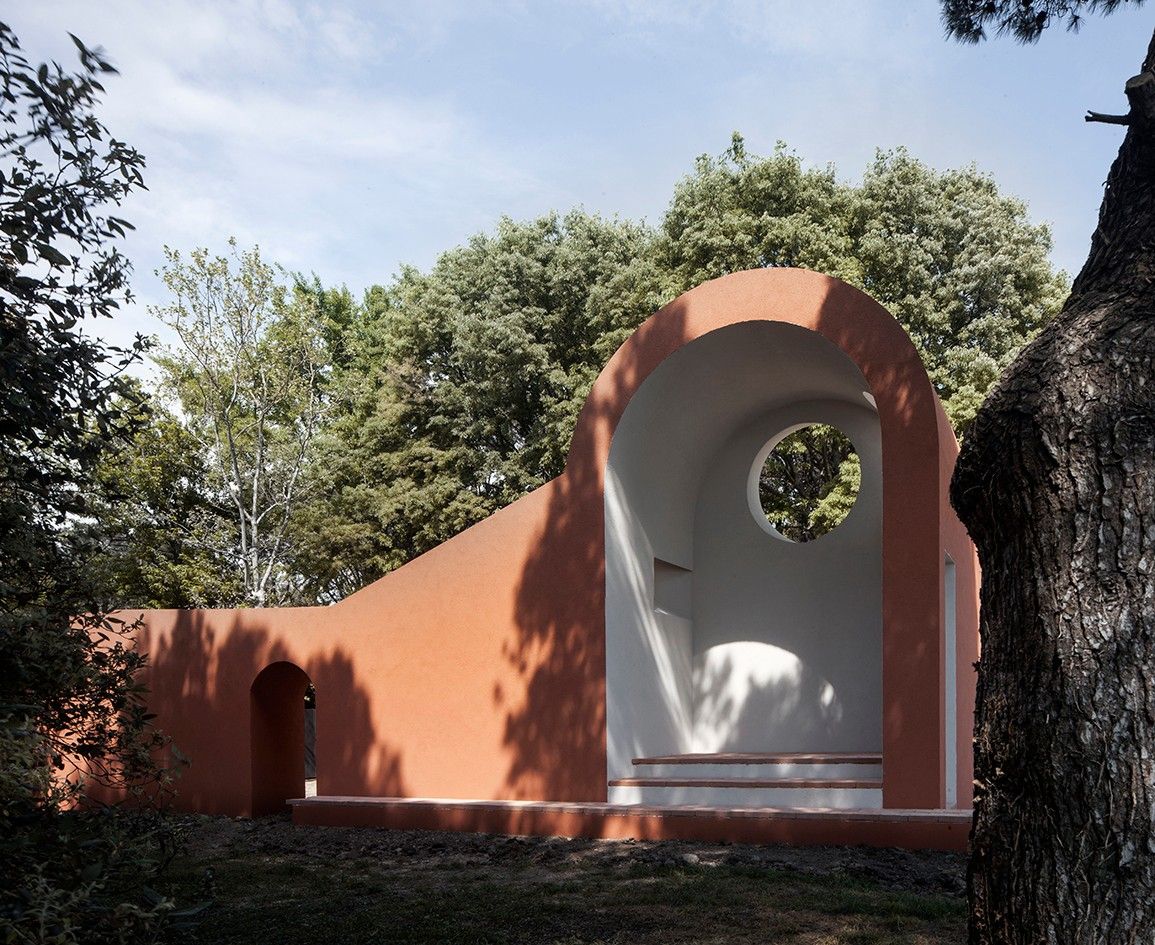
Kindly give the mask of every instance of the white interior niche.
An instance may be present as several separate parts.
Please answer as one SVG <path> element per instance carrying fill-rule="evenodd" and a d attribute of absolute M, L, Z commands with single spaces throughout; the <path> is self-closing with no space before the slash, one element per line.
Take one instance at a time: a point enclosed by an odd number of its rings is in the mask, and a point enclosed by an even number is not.
<path fill-rule="evenodd" d="M 846 355 L 816 332 L 777 322 L 746 322 L 717 330 L 682 347 L 659 366 L 633 396 L 615 432 L 605 479 L 608 777 L 632 777 L 634 757 L 706 752 L 881 751 L 881 442 L 878 418 L 861 372 Z M 793 428 L 813 422 L 834 425 L 851 439 L 862 463 L 862 483 L 852 511 L 836 529 L 813 541 L 798 545 L 774 534 L 751 499 L 751 484 L 772 445 Z"/>

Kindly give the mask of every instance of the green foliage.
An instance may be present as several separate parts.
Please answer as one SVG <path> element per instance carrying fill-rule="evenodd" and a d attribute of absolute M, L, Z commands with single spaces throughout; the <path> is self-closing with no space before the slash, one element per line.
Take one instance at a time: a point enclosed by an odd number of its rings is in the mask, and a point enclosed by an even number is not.
<path fill-rule="evenodd" d="M 162 372 L 162 389 L 180 406 L 185 432 L 195 445 L 193 456 L 207 488 L 206 516 L 227 506 L 235 543 L 234 567 L 246 603 L 257 606 L 293 603 L 298 597 L 289 568 L 289 523 L 300 497 L 301 473 L 322 419 L 327 335 L 344 341 L 346 300 L 299 283 L 292 293 L 278 280 L 279 270 L 263 261 L 257 248 L 241 253 L 230 240 L 230 257 L 212 256 L 204 249 L 194 249 L 186 260 L 178 251 L 166 248 L 167 265 L 159 272 L 171 294 L 171 301 L 152 312 L 175 332 L 180 343 L 154 358 Z M 222 575 L 214 592 L 223 593 L 232 576 Z M 184 594 L 190 597 L 200 589 L 186 586 Z"/>
<path fill-rule="evenodd" d="M 157 768 L 156 755 L 165 741 L 152 727 L 135 677 L 145 660 L 128 639 L 130 629 L 113 617 L 76 618 L 62 627 L 63 615 L 44 609 L 26 612 L 20 624 L 8 613 L 2 631 L 6 676 L 0 696 L 0 929 L 7 941 L 87 943 L 151 941 L 161 934 L 171 903 L 147 901 L 143 884 L 155 873 L 168 838 L 162 821 L 154 819 L 142 832 L 143 815 L 79 813 L 71 808 L 94 803 L 107 788 L 145 799 L 168 784 L 169 772 Z"/>
<path fill-rule="evenodd" d="M 669 276 L 668 293 L 674 296 L 707 280 L 747 269 L 770 267 L 803 267 L 853 282 L 858 275 L 850 230 L 854 200 L 854 190 L 837 182 L 833 166 L 806 170 L 799 157 L 780 144 L 770 158 L 764 160 L 747 152 L 742 138 L 736 134 L 730 147 L 717 159 L 704 155 L 696 159 L 695 172 L 678 183 L 661 227 L 661 240 L 658 247 L 659 266 Z"/>
<path fill-rule="evenodd" d="M 33 67 L 23 58 L 13 32 L 0 23 L 0 149 L 3 155 L 0 179 L 0 429 L 0 568 L 10 578 L 2 593 L 17 606 L 40 599 L 61 551 L 54 526 L 84 511 L 85 494 L 80 488 L 100 454 L 100 439 L 117 435 L 121 417 L 111 404 L 122 387 L 116 376 L 136 353 L 108 349 L 75 328 L 83 317 L 109 317 L 127 295 L 128 262 L 106 242 L 125 231 L 126 223 L 106 211 L 141 184 L 143 157 L 109 136 L 91 112 L 102 89 L 96 77 L 112 70 L 99 55 L 80 46 L 83 73 L 69 76 L 59 65 Z"/>
<path fill-rule="evenodd" d="M 1047 226 L 1030 224 L 1023 202 L 1000 194 L 994 180 L 972 167 L 936 173 L 901 150 L 880 154 L 865 174 L 855 235 L 862 276 L 854 282 L 886 306 L 910 334 L 957 431 L 964 434 L 980 401 L 1021 347 L 1059 310 L 1070 288 L 1066 273 L 1056 273 L 1047 258 L 1052 244 Z"/>
<path fill-rule="evenodd" d="M 244 589 L 235 565 L 239 553 L 229 506 L 218 499 L 198 441 L 182 421 L 141 390 L 131 405 L 136 423 L 132 439 L 108 450 L 97 470 L 90 508 L 92 522 L 80 528 L 94 550 L 87 563 L 88 573 L 98 589 L 100 608 L 110 610 L 127 607 L 172 608 L 238 606 L 244 599 Z"/>
<path fill-rule="evenodd" d="M 878 153 L 858 187 L 837 182 L 833 168 L 807 170 L 782 144 L 768 160 L 750 156 L 738 136 L 720 159 L 699 158 L 696 173 L 679 184 L 663 225 L 660 266 L 673 277 L 668 290 L 674 295 L 708 279 L 749 268 L 791 266 L 813 269 L 842 279 L 866 291 L 891 311 L 911 336 L 957 430 L 964 432 L 987 390 L 1017 351 L 1059 308 L 1069 288 L 1065 273 L 1055 273 L 1049 262 L 1050 236 L 1046 226 L 1030 224 L 1023 203 L 1001 195 L 992 179 L 972 167 L 938 173 L 901 150 Z"/>
<path fill-rule="evenodd" d="M 838 464 L 836 477 L 829 487 L 825 488 L 818 498 L 807 518 L 807 526 L 816 534 L 825 534 L 837 527 L 848 515 L 855 502 L 861 486 L 861 464 L 857 453 L 851 453 Z"/>
<path fill-rule="evenodd" d="M 578 413 L 598 372 L 625 338 L 660 305 L 704 281 L 748 268 L 806 266 L 858 285 L 892 311 L 910 334 L 957 429 L 964 432 L 989 387 L 1021 346 L 1059 309 L 1068 281 L 1049 264 L 1050 233 L 1029 221 L 1025 207 L 972 167 L 937 173 L 902 150 L 878 153 L 857 185 L 840 181 L 833 167 L 810 168 L 781 144 L 768 159 L 751 155 L 737 134 L 722 156 L 698 158 L 693 173 L 679 183 L 659 228 L 574 212 L 521 223 L 509 220 L 442 255 L 428 273 L 405 267 L 388 285 L 372 287 L 361 300 L 300 277 L 287 289 L 255 252 L 224 259 L 198 249 L 187 261 L 174 252 L 164 273 L 174 300 L 159 313 L 181 333 L 181 347 L 159 359 L 197 461 L 162 462 L 159 455 L 176 448 L 176 429 L 137 442 L 158 454 L 120 464 L 116 489 L 146 497 L 151 467 L 189 485 L 188 504 L 173 479 L 158 478 L 157 501 L 117 515 L 109 502 L 114 534 L 141 536 L 123 543 L 120 584 L 139 602 L 231 601 L 231 580 L 209 573 L 230 555 L 249 603 L 338 600 L 561 473 Z M 784 527 L 805 535 L 826 530 L 852 505 L 859 471 L 846 453 L 820 448 L 811 478 L 822 485 L 809 504 L 782 509 Z M 202 529 L 173 544 L 154 541 L 177 517 Z M 785 486 L 779 502 L 792 502 L 814 483 L 803 477 Z M 143 556 L 146 541 L 159 550 L 140 568 L 124 564 Z M 221 510 L 230 506 L 229 542 L 217 528 Z M 191 515 L 194 491 L 204 500 L 199 519 Z"/>
<path fill-rule="evenodd" d="M 1109 14 L 1128 4 L 1139 6 L 1145 0 L 942 0 L 943 21 L 950 36 L 964 42 L 977 43 L 987 38 L 986 28 L 991 25 L 998 36 L 1009 34 L 1022 43 L 1034 42 L 1046 28 L 1056 23 L 1063 23 L 1069 31 L 1077 31 L 1085 14 Z"/>
<path fill-rule="evenodd" d="M 389 287 L 369 290 L 348 346 L 346 363 L 334 371 L 331 387 L 336 412 L 310 472 L 312 497 L 297 522 L 298 568 L 313 579 L 312 591 L 324 600 L 339 597 L 432 547 L 560 473 L 578 413 L 594 378 L 620 341 L 662 301 L 656 273 L 648 258 L 653 236 L 646 227 L 576 212 L 525 223 L 503 220 L 493 235 L 477 235 L 468 245 L 444 254 L 427 275 L 407 267 Z"/>
<path fill-rule="evenodd" d="M 123 407 L 129 391 L 120 373 L 137 352 L 112 350 L 80 333 L 81 319 L 110 316 L 127 295 L 128 264 L 111 244 L 129 225 L 107 211 L 141 184 L 143 160 L 136 151 L 110 137 L 93 112 L 103 90 L 97 78 L 113 71 L 100 53 L 77 43 L 82 71 L 71 75 L 56 64 L 33 67 L 24 57 L 10 28 L 0 26 L 0 438 L 0 771 L 0 934 L 5 941 L 98 942 L 145 940 L 160 927 L 165 908 L 140 898 L 139 883 L 149 868 L 140 844 L 119 818 L 89 819 L 63 811 L 100 787 L 138 791 L 164 780 L 153 759 L 163 740 L 151 727 L 134 678 L 145 658 L 127 643 L 121 625 L 99 612 L 84 565 L 89 549 L 80 530 L 68 526 L 92 513 L 89 499 L 103 451 L 132 429 Z"/>
<path fill-rule="evenodd" d="M 1058 309 L 1067 291 L 1066 276 L 1050 267 L 1048 229 L 1031 223 L 1021 202 L 1001 195 L 993 181 L 973 168 L 937 173 L 901 150 L 877 155 L 858 186 L 840 182 L 833 168 L 810 169 L 782 145 L 767 159 L 751 156 L 738 136 L 722 156 L 697 160 L 694 173 L 679 184 L 659 230 L 575 213 L 523 223 L 504 220 L 496 230 L 442 256 L 428 274 L 406 268 L 389 287 L 371 289 L 354 323 L 345 366 L 332 374 L 333 419 L 310 471 L 313 497 L 298 517 L 297 569 L 318 598 L 334 600 L 430 548 L 561 472 L 578 412 L 597 373 L 627 335 L 664 302 L 708 279 L 752 267 L 795 266 L 815 269 L 858 285 L 888 307 L 910 333 L 954 423 L 963 432 L 986 392 L 1017 351 Z M 843 453 L 818 449 L 816 505 L 796 505 L 785 512 L 784 526 L 805 535 L 825 531 L 853 504 L 859 468 Z M 796 499 L 808 483 L 800 479 L 784 487 Z"/>
<path fill-rule="evenodd" d="M 132 945 L 164 941 L 174 909 L 171 900 L 149 895 L 140 877 L 154 875 L 169 856 L 167 827 L 156 818 L 123 815 L 61 813 L 50 821 L 35 821 L 21 825 L 22 848 L 4 844 L 12 866 L 26 869 L 5 899 L 0 924 L 7 941 L 61 945 Z"/>
<path fill-rule="evenodd" d="M 861 478 L 861 466 L 851 441 L 837 429 L 825 424 L 814 424 L 795 430 L 782 439 L 769 454 L 760 475 L 759 496 L 768 521 L 781 534 L 795 542 L 807 542 L 828 533 L 843 521 L 855 502 Z"/>

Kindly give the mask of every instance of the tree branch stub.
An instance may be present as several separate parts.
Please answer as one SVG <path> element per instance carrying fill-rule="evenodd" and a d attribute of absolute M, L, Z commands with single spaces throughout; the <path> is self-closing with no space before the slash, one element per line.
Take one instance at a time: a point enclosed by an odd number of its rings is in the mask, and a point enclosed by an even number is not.
<path fill-rule="evenodd" d="M 1094 122 L 1128 126 L 1132 124 L 1132 120 L 1130 115 L 1115 115 L 1100 113 L 1088 110 L 1084 118 L 1085 121 L 1089 123 Z"/>

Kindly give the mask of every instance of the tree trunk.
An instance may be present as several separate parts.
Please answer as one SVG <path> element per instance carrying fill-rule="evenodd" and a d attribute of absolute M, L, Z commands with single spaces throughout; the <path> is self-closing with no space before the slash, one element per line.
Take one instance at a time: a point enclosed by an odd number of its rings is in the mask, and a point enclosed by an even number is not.
<path fill-rule="evenodd" d="M 1130 107 L 1127 135 L 1111 170 L 1090 255 L 1061 314 L 1026 348 L 984 404 L 962 449 L 952 486 L 952 501 L 978 547 L 983 576 L 979 680 L 975 754 L 975 816 L 968 881 L 972 943 L 1155 943 L 1155 386 L 1155 36 L 1140 74 L 1126 83 Z"/>

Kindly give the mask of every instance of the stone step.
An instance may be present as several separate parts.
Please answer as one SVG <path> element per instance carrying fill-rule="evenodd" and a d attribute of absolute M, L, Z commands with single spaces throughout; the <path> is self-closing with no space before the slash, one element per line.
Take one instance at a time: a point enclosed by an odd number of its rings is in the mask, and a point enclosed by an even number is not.
<path fill-rule="evenodd" d="M 871 752 L 779 752 L 757 753 L 714 752 L 710 753 L 689 753 L 633 758 L 633 764 L 660 764 L 664 763 L 697 764 L 703 763 L 740 765 L 751 764 L 800 763 L 815 764 L 854 764 L 879 765 L 883 762 L 881 753 Z"/>
<path fill-rule="evenodd" d="M 718 753 L 641 757 L 633 759 L 634 771 L 630 773 L 631 777 L 723 780 L 733 778 L 767 780 L 823 779 L 876 781 L 882 778 L 881 755 L 874 753 L 794 753 L 732 754 Z"/>
<path fill-rule="evenodd" d="M 880 779 L 808 778 L 757 778 L 732 776 L 723 778 L 643 777 L 613 779 L 608 782 L 608 798 L 611 803 L 630 805 L 695 805 L 730 807 L 819 808 L 826 809 L 876 809 L 882 807 L 882 783 Z"/>
<path fill-rule="evenodd" d="M 640 777 L 635 778 L 615 779 L 609 782 L 610 786 L 638 787 L 767 788 L 800 789 L 827 788 L 832 789 L 882 789 L 881 779 L 796 778 L 765 779 L 744 777 L 716 778 Z"/>

